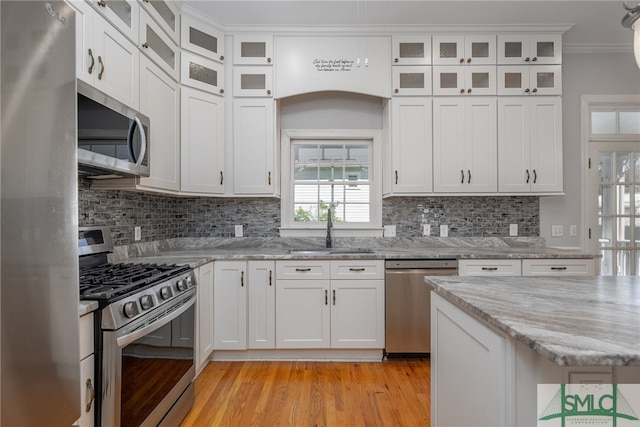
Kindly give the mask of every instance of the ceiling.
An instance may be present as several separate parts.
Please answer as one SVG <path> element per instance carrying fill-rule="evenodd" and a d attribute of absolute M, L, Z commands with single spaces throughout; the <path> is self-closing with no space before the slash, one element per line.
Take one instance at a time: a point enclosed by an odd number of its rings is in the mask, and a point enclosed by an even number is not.
<path fill-rule="evenodd" d="M 288 0 L 184 0 L 181 4 L 189 6 L 220 23 L 228 30 L 250 27 L 269 27 L 292 28 L 315 27 L 355 27 L 365 31 L 375 32 L 383 27 L 410 30 L 427 28 L 432 32 L 453 27 L 462 27 L 485 28 L 487 32 L 509 27 L 513 32 L 520 26 L 526 29 L 533 26 L 566 25 L 571 27 L 564 35 L 564 45 L 592 45 L 607 48 L 630 48 L 633 36 L 631 31 L 620 26 L 625 12 L 622 1 L 614 0 L 602 1 L 528 0 L 476 1 L 448 0 Z M 635 5 L 635 0 L 628 0 L 628 5 Z"/>

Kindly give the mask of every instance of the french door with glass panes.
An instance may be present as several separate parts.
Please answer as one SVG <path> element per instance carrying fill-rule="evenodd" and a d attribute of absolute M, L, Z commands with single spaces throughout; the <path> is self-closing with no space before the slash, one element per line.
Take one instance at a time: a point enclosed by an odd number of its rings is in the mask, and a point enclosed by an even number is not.
<path fill-rule="evenodd" d="M 602 256 L 599 274 L 611 276 L 640 275 L 640 104 L 636 102 L 590 102 L 587 110 L 589 130 L 588 137 L 588 168 L 586 188 L 586 205 L 589 228 L 590 250 L 598 250 Z"/>

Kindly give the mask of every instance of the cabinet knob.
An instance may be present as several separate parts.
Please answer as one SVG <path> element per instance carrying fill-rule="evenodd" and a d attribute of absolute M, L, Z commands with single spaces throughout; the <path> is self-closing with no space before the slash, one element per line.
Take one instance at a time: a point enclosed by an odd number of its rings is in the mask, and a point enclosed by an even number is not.
<path fill-rule="evenodd" d="M 142 47 L 146 49 L 150 47 L 149 46 L 148 42 L 146 42 L 142 44 Z"/>
<path fill-rule="evenodd" d="M 538 91 L 537 88 L 535 88 L 531 91 L 534 93 L 536 93 Z"/>
<path fill-rule="evenodd" d="M 271 93 L 271 90 L 267 90 L 267 95 L 271 95 L 272 91 Z"/>
<path fill-rule="evenodd" d="M 221 88 L 220 90 L 220 94 L 224 94 L 224 89 Z"/>
<path fill-rule="evenodd" d="M 102 7 L 106 7 L 106 2 L 105 0 L 101 0 L 97 2 L 98 5 Z"/>
<path fill-rule="evenodd" d="M 464 58 L 460 58 L 459 62 L 462 63 L 464 63 Z"/>
<path fill-rule="evenodd" d="M 267 57 L 267 63 L 271 63 L 272 61 L 273 60 L 269 57 L 268 59 Z"/>
<path fill-rule="evenodd" d="M 395 58 L 394 61 L 396 63 L 400 62 L 399 61 L 399 58 Z"/>
<path fill-rule="evenodd" d="M 472 59 L 473 58 L 468 58 L 467 61 L 467 63 L 471 63 Z"/>
<path fill-rule="evenodd" d="M 397 89 L 394 89 L 394 93 L 399 93 L 399 89 L 395 88 Z"/>
<path fill-rule="evenodd" d="M 525 88 L 525 93 L 529 93 L 530 91 L 530 90 L 528 87 L 526 90 Z"/>
<path fill-rule="evenodd" d="M 526 59 L 525 57 L 525 62 L 530 62 L 530 58 L 528 56 Z"/>
<path fill-rule="evenodd" d="M 537 57 L 535 57 L 531 60 L 534 62 L 538 61 L 537 60 Z"/>
<path fill-rule="evenodd" d="M 460 92 L 462 95 L 465 91 L 463 87 L 461 90 L 460 88 Z"/>
<path fill-rule="evenodd" d="M 467 93 L 471 93 L 472 91 L 472 90 L 470 87 L 467 91 Z"/>
<path fill-rule="evenodd" d="M 224 61 L 225 58 L 224 55 L 221 55 L 220 58 L 221 61 Z"/>

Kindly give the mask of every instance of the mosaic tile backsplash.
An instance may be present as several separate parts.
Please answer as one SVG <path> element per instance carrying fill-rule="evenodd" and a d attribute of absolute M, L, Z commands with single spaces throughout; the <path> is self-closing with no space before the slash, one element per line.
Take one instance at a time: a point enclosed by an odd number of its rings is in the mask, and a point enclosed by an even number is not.
<path fill-rule="evenodd" d="M 236 224 L 242 224 L 245 237 L 277 237 L 280 224 L 280 200 L 273 198 L 259 198 L 245 199 L 239 198 L 177 197 L 113 190 L 98 190 L 90 188 L 90 180 L 80 178 L 79 183 L 79 226 L 111 226 L 115 246 L 134 244 L 134 226 L 142 226 L 142 242 L 154 241 L 180 237 L 234 237 Z M 395 224 L 397 237 L 421 237 L 423 223 L 431 224 L 431 236 L 439 236 L 439 225 L 449 225 L 449 237 L 489 237 L 509 235 L 509 224 L 518 224 L 518 236 L 535 237 L 539 235 L 539 198 L 534 196 L 520 197 L 396 197 L 383 200 L 383 225 Z"/>

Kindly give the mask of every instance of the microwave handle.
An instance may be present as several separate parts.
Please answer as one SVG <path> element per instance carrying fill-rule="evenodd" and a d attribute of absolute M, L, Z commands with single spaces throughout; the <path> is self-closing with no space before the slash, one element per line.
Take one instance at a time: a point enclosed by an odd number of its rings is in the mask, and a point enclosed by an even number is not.
<path fill-rule="evenodd" d="M 135 166 L 140 166 L 144 158 L 146 151 L 146 144 L 147 144 L 145 131 L 140 119 L 135 115 L 130 125 L 127 139 L 127 143 L 129 151 L 132 156 L 133 160 L 136 161 Z M 140 151 L 136 157 L 133 152 L 133 134 L 136 128 L 137 128 L 140 134 L 141 144 Z"/>

